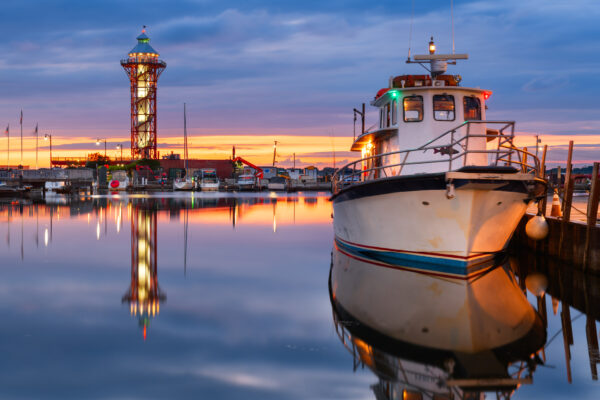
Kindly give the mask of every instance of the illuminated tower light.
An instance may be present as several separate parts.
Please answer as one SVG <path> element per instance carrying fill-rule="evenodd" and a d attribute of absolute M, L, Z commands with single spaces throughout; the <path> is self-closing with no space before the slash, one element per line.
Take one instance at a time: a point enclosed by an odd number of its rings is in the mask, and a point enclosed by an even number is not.
<path fill-rule="evenodd" d="M 160 75 L 166 67 L 166 63 L 158 58 L 160 54 L 149 45 L 150 38 L 146 35 L 145 28 L 137 38 L 138 43 L 128 54 L 128 58 L 121 60 L 121 64 L 125 70 L 130 80 L 131 98 L 131 155 L 133 159 L 145 158 L 158 159 L 157 146 L 157 124 L 156 120 L 157 90 L 157 82 Z"/>

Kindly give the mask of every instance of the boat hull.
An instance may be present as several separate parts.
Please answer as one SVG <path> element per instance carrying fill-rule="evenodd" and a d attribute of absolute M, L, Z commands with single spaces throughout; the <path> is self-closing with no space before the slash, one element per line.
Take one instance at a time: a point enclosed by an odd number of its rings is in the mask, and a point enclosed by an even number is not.
<path fill-rule="evenodd" d="M 238 181 L 237 187 L 238 185 L 238 190 L 243 191 L 254 191 L 255 189 L 255 184 L 253 183 L 239 183 Z"/>
<path fill-rule="evenodd" d="M 447 184 L 448 180 L 446 174 L 430 174 L 378 180 L 352 186 L 339 192 L 333 199 L 335 237 L 337 244 L 348 252 L 392 264 L 413 262 L 437 265 L 433 270 L 468 276 L 472 268 L 503 250 L 536 193 L 539 189 L 533 177 L 529 180 L 520 175 L 502 176 L 498 179 L 481 179 L 479 175 L 470 179 L 457 179 L 452 181 L 454 186 L 450 194 Z"/>
<path fill-rule="evenodd" d="M 284 183 L 268 183 L 267 188 L 271 191 L 286 191 L 287 189 L 287 185 Z"/>
<path fill-rule="evenodd" d="M 218 191 L 219 189 L 219 183 L 210 183 L 202 182 L 201 181 L 200 186 L 201 191 Z"/>
<path fill-rule="evenodd" d="M 176 190 L 193 190 L 194 186 L 194 182 L 185 180 L 183 181 L 177 181 L 177 180 L 173 182 L 173 189 Z"/>
<path fill-rule="evenodd" d="M 128 180 L 122 180 L 124 181 L 118 180 L 113 180 L 109 182 L 109 187 L 111 191 L 123 191 L 127 190 L 127 189 L 129 182 Z"/>

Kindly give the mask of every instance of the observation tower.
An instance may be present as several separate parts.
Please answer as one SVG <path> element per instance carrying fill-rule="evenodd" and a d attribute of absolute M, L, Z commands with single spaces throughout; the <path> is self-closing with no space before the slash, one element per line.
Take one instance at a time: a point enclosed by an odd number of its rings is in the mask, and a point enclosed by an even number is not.
<path fill-rule="evenodd" d="M 137 38 L 138 43 L 128 54 L 128 58 L 121 60 L 121 64 L 129 77 L 131 94 L 131 153 L 132 159 L 148 158 L 153 159 L 158 159 L 157 146 L 157 123 L 156 119 L 157 99 L 157 82 L 160 75 L 166 67 L 166 63 L 158 58 L 160 54 L 149 45 L 150 38 L 145 34 L 145 27 Z"/>

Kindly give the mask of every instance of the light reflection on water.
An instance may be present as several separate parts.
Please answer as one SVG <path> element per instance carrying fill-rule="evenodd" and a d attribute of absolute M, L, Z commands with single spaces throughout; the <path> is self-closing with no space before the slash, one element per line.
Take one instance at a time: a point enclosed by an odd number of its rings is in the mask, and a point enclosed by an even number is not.
<path fill-rule="evenodd" d="M 374 398 L 371 386 L 379 380 L 368 368 L 353 370 L 354 360 L 337 337 L 327 288 L 332 244 L 331 205 L 326 194 L 233 195 L 103 196 L 86 199 L 49 198 L 47 204 L 0 204 L 0 311 L 1 321 L 0 398 L 205 398 L 307 399 Z M 532 270 L 549 276 L 548 294 L 544 298 L 548 316 L 548 340 L 561 329 L 560 307 L 554 316 L 552 297 L 567 299 L 573 317 L 571 356 L 572 386 L 566 382 L 565 348 L 560 333 L 549 345 L 545 354 L 549 367 L 538 367 L 533 376 L 534 383 L 517 389 L 514 398 L 560 398 L 576 393 L 578 398 L 597 398 L 598 386 L 592 381 L 588 350 L 589 326 L 599 318 L 596 282 L 570 271 L 562 287 L 556 283 L 558 266 L 549 266 L 544 262 L 522 258 L 512 262 L 519 281 Z M 528 293 L 529 302 L 538 309 L 538 300 Z"/>

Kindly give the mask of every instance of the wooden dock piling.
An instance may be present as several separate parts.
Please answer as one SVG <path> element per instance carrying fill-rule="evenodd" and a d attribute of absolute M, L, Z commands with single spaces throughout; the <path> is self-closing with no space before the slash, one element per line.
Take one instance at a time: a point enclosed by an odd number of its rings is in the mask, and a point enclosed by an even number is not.
<path fill-rule="evenodd" d="M 592 230 L 596 225 L 597 221 L 598 206 L 600 199 L 600 180 L 599 175 L 600 163 L 595 162 L 593 167 L 592 178 L 592 183 L 587 208 L 587 224 L 584 255 L 583 264 L 584 271 L 588 266 L 589 260 L 590 242 Z"/>
<path fill-rule="evenodd" d="M 544 179 L 545 179 L 546 175 L 546 168 L 545 164 L 548 145 L 544 145 L 541 163 L 540 164 L 540 177 Z M 538 210 L 544 217 L 546 216 L 547 200 L 548 191 L 549 187 L 546 187 L 546 191 L 545 195 L 539 203 Z"/>

